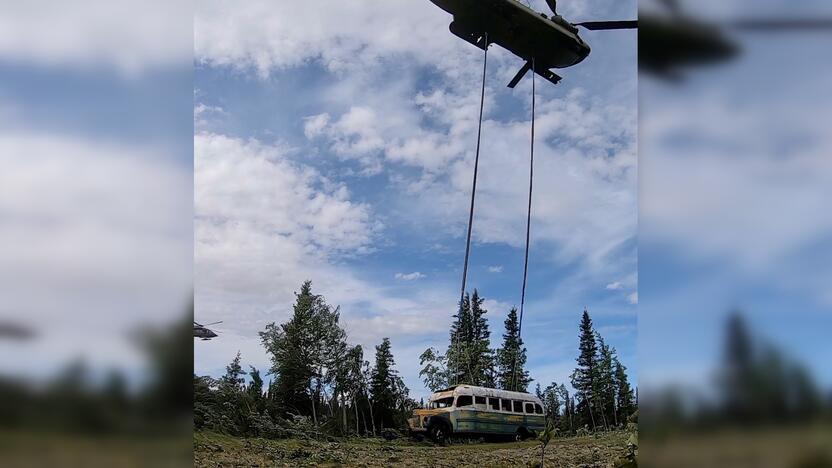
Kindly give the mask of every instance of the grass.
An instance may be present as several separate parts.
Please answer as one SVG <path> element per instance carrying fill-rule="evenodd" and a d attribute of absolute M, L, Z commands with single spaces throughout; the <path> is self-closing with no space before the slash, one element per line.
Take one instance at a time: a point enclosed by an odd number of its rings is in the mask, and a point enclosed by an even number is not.
<path fill-rule="evenodd" d="M 354 438 L 332 442 L 293 439 L 271 440 L 253 438 L 245 439 L 206 432 L 196 432 L 194 436 L 194 466 L 209 467 L 252 466 L 256 467 L 275 466 L 350 466 L 373 467 L 403 466 L 410 467 L 453 467 L 466 466 L 489 467 L 522 467 L 533 466 L 540 461 L 540 445 L 535 441 L 496 443 L 459 443 L 446 446 L 437 446 L 429 442 Z M 623 431 L 594 436 L 561 438 L 552 441 L 546 451 L 546 466 L 557 467 L 607 467 L 626 452 L 628 434 Z"/>

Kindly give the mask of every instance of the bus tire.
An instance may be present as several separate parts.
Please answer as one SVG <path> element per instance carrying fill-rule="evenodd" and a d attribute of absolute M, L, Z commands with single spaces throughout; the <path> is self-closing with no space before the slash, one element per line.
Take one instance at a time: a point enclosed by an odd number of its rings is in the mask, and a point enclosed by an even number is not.
<path fill-rule="evenodd" d="M 527 440 L 530 436 L 529 431 L 524 427 L 519 427 L 517 431 L 515 436 L 515 440 L 519 442 L 522 441 Z"/>
<path fill-rule="evenodd" d="M 450 432 L 450 430 L 447 424 L 441 421 L 437 421 L 430 426 L 429 431 L 430 436 L 433 441 L 440 444 L 444 444 L 447 442 Z"/>

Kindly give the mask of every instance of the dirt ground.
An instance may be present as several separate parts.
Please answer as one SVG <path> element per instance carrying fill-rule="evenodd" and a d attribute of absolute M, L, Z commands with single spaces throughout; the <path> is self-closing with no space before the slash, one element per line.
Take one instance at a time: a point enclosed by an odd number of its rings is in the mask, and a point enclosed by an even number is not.
<path fill-rule="evenodd" d="M 352 439 L 336 442 L 330 442 L 292 439 L 286 440 L 242 439 L 210 433 L 194 433 L 194 465 L 200 467 L 331 466 L 380 467 L 400 466 L 407 467 L 519 467 L 538 466 L 540 459 L 540 446 L 536 441 L 496 443 L 460 442 L 441 447 L 428 442 L 419 443 L 406 440 L 385 441 L 380 439 Z M 594 436 L 553 439 L 545 451 L 546 467 L 571 467 L 596 468 L 613 466 L 613 462 L 626 453 L 629 434 L 623 431 Z"/>

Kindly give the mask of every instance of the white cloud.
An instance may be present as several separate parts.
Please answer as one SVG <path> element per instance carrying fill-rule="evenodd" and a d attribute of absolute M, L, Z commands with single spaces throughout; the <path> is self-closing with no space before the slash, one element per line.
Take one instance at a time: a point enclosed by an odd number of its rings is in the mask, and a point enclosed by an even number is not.
<path fill-rule="evenodd" d="M 395 278 L 400 280 L 409 281 L 422 279 L 427 276 L 419 272 L 414 272 L 405 274 L 400 272 L 395 274 Z"/>
<path fill-rule="evenodd" d="M 194 23 L 194 52 L 198 60 L 215 65 L 228 65 L 240 68 L 252 67 L 263 77 L 275 69 L 299 65 L 310 59 L 318 59 L 330 70 L 339 71 L 379 61 L 383 57 L 408 54 L 423 63 L 447 62 L 450 66 L 458 54 L 454 54 L 455 43 L 436 31 L 446 31 L 452 17 L 430 3 L 415 2 L 392 2 L 381 0 L 347 0 L 328 3 L 325 8 L 313 2 L 286 2 L 254 1 L 232 6 L 222 1 L 198 2 Z"/>
<path fill-rule="evenodd" d="M 629 303 L 634 305 L 638 304 L 638 292 L 634 292 L 627 296 L 627 298 Z"/>
<path fill-rule="evenodd" d="M 617 281 L 612 283 L 607 284 L 605 288 L 608 290 L 619 290 L 623 288 L 623 284 Z"/>
<path fill-rule="evenodd" d="M 326 179 L 310 168 L 289 161 L 284 148 L 213 134 L 200 134 L 195 137 L 195 234 L 194 265 L 196 316 L 205 321 L 223 320 L 224 336 L 211 342 L 214 352 L 196 354 L 196 372 L 217 372 L 243 344 L 251 355 L 248 359 L 260 368 L 268 365 L 265 354 L 256 350 L 256 335 L 268 322 L 284 322 L 291 313 L 294 295 L 304 280 L 312 279 L 314 291 L 324 295 L 329 303 L 341 307 L 341 319 L 351 342 L 362 344 L 368 357 L 372 355 L 372 347 L 387 335 L 397 347 L 405 339 L 420 339 L 447 329 L 455 299 L 443 289 L 427 285 L 411 297 L 369 280 L 341 264 L 341 259 L 360 256 L 371 251 L 382 228 L 369 205 L 351 201 L 349 191 L 341 185 Z M 404 279 L 423 278 L 423 273 L 402 274 Z"/>
<path fill-rule="evenodd" d="M 503 266 L 501 265 L 497 265 L 499 266 L 491 266 L 487 267 L 487 271 L 490 273 L 501 273 L 503 270 Z"/>
<path fill-rule="evenodd" d="M 0 133 L 0 209 L 4 222 L 0 224 L 0 295 L 3 299 L 0 320 L 21 320 L 37 332 L 38 339 L 10 352 L 0 352 L 3 369 L 47 375 L 60 368 L 68 360 L 82 355 L 94 368 L 117 367 L 133 373 L 142 368 L 141 356 L 126 334 L 139 326 L 165 324 L 184 313 L 191 293 L 192 243 L 191 168 L 171 161 L 170 155 L 156 148 L 101 142 L 89 139 L 34 132 Z M 18 359 L 24 351 L 28 359 Z"/>
<path fill-rule="evenodd" d="M 4 13 L 0 18 L 0 56 L 6 60 L 53 65 L 92 65 L 101 64 L 114 67 L 129 74 L 160 66 L 188 66 L 193 60 L 193 34 L 192 29 L 193 5 L 187 1 L 183 2 L 122 0 L 89 0 L 71 3 L 54 0 L 19 2 L 4 2 Z"/>

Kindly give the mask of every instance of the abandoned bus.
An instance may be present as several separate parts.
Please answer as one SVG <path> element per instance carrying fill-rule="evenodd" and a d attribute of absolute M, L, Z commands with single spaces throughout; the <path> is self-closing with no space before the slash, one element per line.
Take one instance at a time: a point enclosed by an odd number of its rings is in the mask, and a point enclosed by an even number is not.
<path fill-rule="evenodd" d="M 545 415 L 541 400 L 535 396 L 527 393 L 509 391 L 466 385 L 458 385 L 436 392 L 430 397 L 427 409 L 417 409 L 408 421 L 409 428 L 412 435 L 417 436 L 427 435 L 439 442 L 443 441 L 451 435 L 491 435 L 514 436 L 518 441 L 531 436 L 545 428 Z"/>

